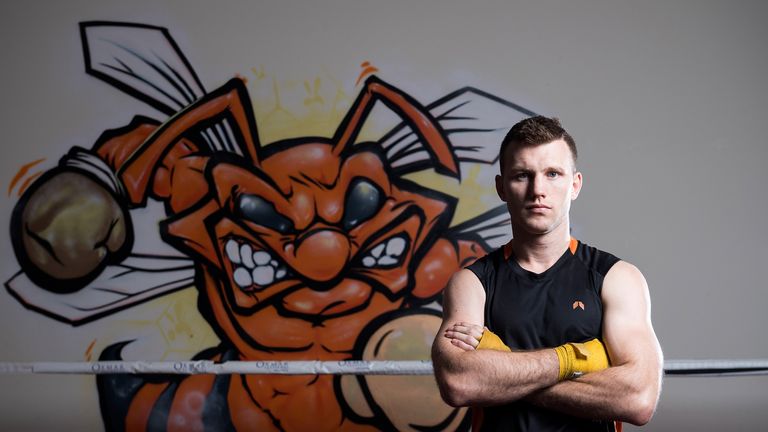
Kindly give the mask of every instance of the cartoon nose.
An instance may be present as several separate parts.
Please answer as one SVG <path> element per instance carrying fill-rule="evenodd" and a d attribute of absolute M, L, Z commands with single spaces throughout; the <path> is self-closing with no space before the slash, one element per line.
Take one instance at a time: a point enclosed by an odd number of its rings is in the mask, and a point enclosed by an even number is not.
<path fill-rule="evenodd" d="M 315 232 L 305 237 L 298 246 L 296 252 L 297 265 L 305 277 L 322 282 L 330 280 L 339 275 L 348 262 L 350 253 L 350 242 L 346 235 L 337 231 L 323 229 Z"/>

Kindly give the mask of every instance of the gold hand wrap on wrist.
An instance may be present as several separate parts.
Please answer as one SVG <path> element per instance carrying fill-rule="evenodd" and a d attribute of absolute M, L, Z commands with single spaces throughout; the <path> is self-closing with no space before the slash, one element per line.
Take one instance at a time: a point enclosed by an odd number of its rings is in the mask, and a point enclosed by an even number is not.
<path fill-rule="evenodd" d="M 559 360 L 559 380 L 576 378 L 584 374 L 601 370 L 608 368 L 610 364 L 606 350 L 602 343 L 598 339 L 594 339 L 587 342 L 581 343 L 568 343 L 554 348 Z"/>

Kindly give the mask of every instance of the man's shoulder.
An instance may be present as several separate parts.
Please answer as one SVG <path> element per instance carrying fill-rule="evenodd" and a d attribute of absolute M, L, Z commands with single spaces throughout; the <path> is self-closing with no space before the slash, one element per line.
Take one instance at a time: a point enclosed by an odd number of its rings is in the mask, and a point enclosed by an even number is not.
<path fill-rule="evenodd" d="M 597 248 L 586 243 L 580 240 L 577 240 L 578 243 L 576 248 L 571 249 L 575 257 L 581 261 L 585 266 L 603 276 L 603 277 L 619 262 L 623 262 L 620 258 L 613 254 Z"/>
<path fill-rule="evenodd" d="M 488 253 L 478 258 L 470 264 L 464 267 L 474 272 L 478 269 L 482 267 L 490 264 L 499 260 L 499 259 L 504 257 L 504 250 L 506 246 L 502 246 L 495 249 L 490 250 Z"/>
<path fill-rule="evenodd" d="M 603 279 L 600 290 L 602 293 L 611 292 L 619 292 L 624 295 L 627 289 L 633 287 L 647 291 L 647 283 L 642 273 L 634 264 L 622 259 L 611 253 L 579 241 L 579 246 L 574 254 L 586 267 L 600 275 Z"/>

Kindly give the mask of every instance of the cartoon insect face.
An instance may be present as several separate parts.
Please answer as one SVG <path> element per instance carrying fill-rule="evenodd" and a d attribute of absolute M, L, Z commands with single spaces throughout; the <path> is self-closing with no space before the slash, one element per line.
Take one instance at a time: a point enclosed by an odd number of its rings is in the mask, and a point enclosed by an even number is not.
<path fill-rule="evenodd" d="M 391 271 L 407 263 L 411 245 L 418 248 L 429 231 L 424 219 L 434 222 L 447 206 L 444 202 L 426 199 L 413 200 L 414 196 L 392 184 L 387 176 L 382 162 L 374 152 L 358 152 L 339 164 L 328 145 L 305 144 L 298 148 L 282 152 L 263 163 L 264 173 L 276 182 L 275 186 L 246 173 L 234 172 L 246 176 L 243 180 L 232 178 L 229 165 L 213 172 L 220 200 L 230 204 L 229 210 L 235 220 L 249 232 L 242 234 L 241 241 L 236 238 L 225 241 L 224 254 L 230 264 L 238 264 L 237 269 L 252 268 L 247 255 L 238 253 L 250 242 L 257 265 L 250 278 L 244 274 L 240 279 L 234 276 L 233 282 L 244 291 L 252 293 L 259 302 L 261 293 L 286 276 L 300 278 L 309 287 L 322 290 L 350 271 L 365 274 L 381 283 L 388 280 L 391 292 L 397 293 L 403 286 L 390 284 L 397 281 Z M 304 155 L 311 153 L 313 158 L 292 164 L 293 153 Z M 272 259 L 279 263 L 274 272 L 259 272 Z M 422 208 L 422 201 L 430 202 L 432 208 Z M 314 316 L 319 310 L 305 310 Z M 271 175 L 272 167 L 282 170 Z M 301 307 L 292 312 L 302 313 Z"/>
<path fill-rule="evenodd" d="M 205 181 L 208 191 L 192 208 L 177 205 L 164 230 L 167 241 L 201 258 L 207 296 L 219 324 L 241 351 L 259 358 L 266 351 L 312 351 L 313 344 L 325 321 L 361 313 L 360 324 L 364 324 L 371 313 L 380 314 L 400 306 L 414 284 L 413 269 L 414 257 L 419 260 L 435 237 L 434 228 L 447 226 L 455 200 L 437 193 L 422 194 L 415 185 L 390 176 L 386 160 L 374 143 L 343 146 L 332 140 L 313 139 L 306 142 L 294 140 L 269 145 L 270 153 L 258 157 L 255 167 L 242 158 L 214 157 L 206 162 L 190 157 L 193 161 L 205 163 Z M 341 354 L 350 352 L 356 336 L 354 327 L 322 344 L 323 351 Z M 170 188 L 170 199 L 176 189 L 187 190 L 191 171 L 186 169 L 185 181 Z M 385 86 L 374 78 L 369 80 L 368 87 Z M 442 287 L 433 287 L 434 294 Z"/>

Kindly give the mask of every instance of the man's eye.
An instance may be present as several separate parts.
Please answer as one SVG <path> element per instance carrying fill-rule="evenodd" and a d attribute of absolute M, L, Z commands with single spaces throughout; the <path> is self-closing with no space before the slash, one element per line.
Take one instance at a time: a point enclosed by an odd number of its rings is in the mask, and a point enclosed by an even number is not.
<path fill-rule="evenodd" d="M 517 181 L 522 181 L 527 179 L 528 178 L 528 174 L 526 173 L 519 173 L 514 175 L 513 174 L 513 179 Z"/>
<path fill-rule="evenodd" d="M 348 191 L 345 203 L 345 213 L 342 223 L 345 230 L 349 230 L 369 219 L 377 213 L 383 204 L 384 198 L 383 192 L 376 186 L 367 180 L 361 179 L 356 179 L 352 183 Z"/>
<path fill-rule="evenodd" d="M 555 171 L 551 171 L 547 173 L 548 177 L 552 178 L 556 178 L 561 174 Z"/>
<path fill-rule="evenodd" d="M 236 206 L 236 210 L 239 216 L 246 220 L 275 230 L 284 234 L 294 230 L 292 221 L 277 212 L 273 204 L 256 195 L 251 195 L 245 194 L 237 197 Z"/>

